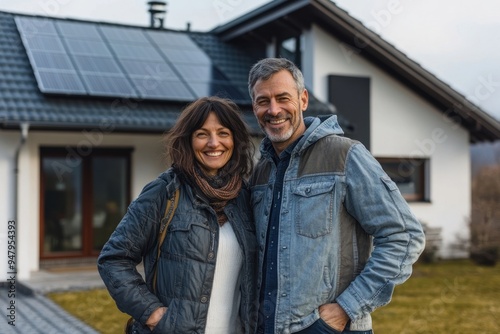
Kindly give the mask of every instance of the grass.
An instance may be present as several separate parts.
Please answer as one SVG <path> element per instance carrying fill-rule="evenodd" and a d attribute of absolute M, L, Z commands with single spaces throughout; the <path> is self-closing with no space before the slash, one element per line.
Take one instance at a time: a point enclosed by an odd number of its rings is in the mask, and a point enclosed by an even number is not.
<path fill-rule="evenodd" d="M 58 304 L 64 309 L 73 315 L 103 334 L 120 334 L 124 332 L 124 327 L 129 317 L 128 315 L 123 313 L 117 309 L 115 302 L 111 298 L 106 289 L 96 289 L 94 290 L 63 292 L 48 294 L 48 297 Z"/>
<path fill-rule="evenodd" d="M 387 333 L 410 334 L 431 333 L 435 334 L 446 333 L 500 333 L 500 266 L 492 267 L 484 267 L 476 266 L 467 261 L 462 261 L 449 261 L 430 264 L 424 264 L 418 263 L 414 268 L 414 272 L 411 278 L 404 284 L 396 287 L 392 302 L 388 305 L 377 310 L 373 313 L 374 333 Z"/>
<path fill-rule="evenodd" d="M 373 312 L 374 330 L 375 334 L 410 334 L 431 333 L 435 334 L 448 333 L 480 333 L 484 334 L 493 333 L 500 333 L 500 265 L 493 267 L 481 267 L 473 265 L 468 261 L 449 261 L 430 264 L 423 264 L 419 263 L 415 266 L 413 275 L 406 283 L 396 288 L 392 302 L 388 305 Z M 85 291 L 57 293 L 49 294 L 50 298 L 72 314 L 85 322 L 103 334 L 115 334 L 123 332 L 123 327 L 129 316 L 119 311 L 105 289 Z"/>

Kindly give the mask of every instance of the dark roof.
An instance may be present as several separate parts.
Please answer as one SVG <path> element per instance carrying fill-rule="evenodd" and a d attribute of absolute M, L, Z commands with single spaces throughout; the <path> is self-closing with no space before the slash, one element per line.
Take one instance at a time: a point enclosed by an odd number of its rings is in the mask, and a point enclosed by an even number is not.
<path fill-rule="evenodd" d="M 13 128 L 18 129 L 21 123 L 29 123 L 31 129 L 52 130 L 75 130 L 103 128 L 103 131 L 130 132 L 154 132 L 161 133 L 170 128 L 175 122 L 180 111 L 188 102 L 176 101 L 148 101 L 135 98 L 108 98 L 102 97 L 44 94 L 40 92 L 34 73 L 14 21 L 15 14 L 0 12 L 0 70 L 0 127 L 8 129 Z M 245 119 L 248 123 L 253 134 L 260 134 L 261 132 L 251 110 L 249 101 L 240 103 Z"/>
<path fill-rule="evenodd" d="M 190 36 L 207 54 L 215 65 L 230 78 L 232 83 L 236 85 L 238 89 L 248 97 L 247 103 L 251 104 L 248 93 L 247 82 L 249 70 L 257 60 L 265 57 L 265 53 L 257 48 L 252 48 L 245 45 L 237 45 L 224 42 L 214 34 L 206 33 L 191 33 Z"/>
<path fill-rule="evenodd" d="M 500 122 L 469 101 L 463 96 L 391 45 L 351 16 L 332 2 L 327 0 L 275 0 L 253 11 L 211 31 L 223 41 L 242 44 L 260 42 L 271 42 L 271 38 L 285 39 L 297 36 L 304 29 L 310 27 L 313 23 L 318 25 L 351 47 L 353 52 L 361 54 L 437 107 L 442 112 L 469 131 L 471 142 L 492 141 L 500 139 Z"/>
<path fill-rule="evenodd" d="M 98 96 L 83 96 L 75 94 L 47 94 L 41 92 L 15 22 L 15 17 L 37 18 L 33 16 L 0 12 L 0 82 L 0 127 L 7 129 L 18 129 L 21 123 L 29 123 L 31 129 L 48 130 L 70 130 L 77 131 L 85 129 L 120 132 L 161 133 L 173 126 L 181 109 L 189 102 L 186 101 L 160 100 L 149 100 L 137 98 L 118 98 Z M 188 36 L 208 55 L 215 68 L 228 78 L 230 84 L 240 92 L 239 96 L 245 96 L 236 101 L 240 107 L 253 135 L 260 135 L 261 131 L 252 112 L 247 87 L 247 77 L 250 67 L 265 54 L 256 49 L 225 42 L 213 34 L 184 31 L 174 31 Z M 308 114 L 332 114 L 332 108 L 312 97 Z M 113 26 L 118 29 L 130 30 L 130 26 L 71 20 L 44 18 L 44 20 L 71 22 L 82 22 L 88 24 Z M 145 30 L 150 28 L 132 27 Z"/>

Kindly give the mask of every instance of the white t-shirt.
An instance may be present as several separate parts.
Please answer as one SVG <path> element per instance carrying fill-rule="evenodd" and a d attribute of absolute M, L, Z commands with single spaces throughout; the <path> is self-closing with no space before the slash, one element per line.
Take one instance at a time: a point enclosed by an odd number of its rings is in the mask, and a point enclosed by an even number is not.
<path fill-rule="evenodd" d="M 230 222 L 227 222 L 219 228 L 219 239 L 215 270 L 213 286 L 208 311 L 205 334 L 233 334 L 237 325 L 241 297 L 240 284 L 240 273 L 243 261 L 243 255 Z"/>

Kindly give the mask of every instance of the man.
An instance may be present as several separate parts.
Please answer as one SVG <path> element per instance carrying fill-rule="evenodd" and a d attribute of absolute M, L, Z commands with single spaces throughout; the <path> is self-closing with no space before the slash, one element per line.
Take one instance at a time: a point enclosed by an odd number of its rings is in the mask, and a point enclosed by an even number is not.
<path fill-rule="evenodd" d="M 259 274 L 260 302 L 258 333 L 372 333 L 371 311 L 389 302 L 395 285 L 402 283 L 411 275 L 412 265 L 424 248 L 424 235 L 420 224 L 411 212 L 396 186 L 362 144 L 344 137 L 335 115 L 328 118 L 302 118 L 308 104 L 308 94 L 301 71 L 287 59 L 267 58 L 256 63 L 249 73 L 249 90 L 253 103 L 253 111 L 266 136 L 261 145 L 261 157 L 251 178 L 252 201 L 257 227 L 257 236 L 260 247 L 259 263 L 261 270 Z"/>

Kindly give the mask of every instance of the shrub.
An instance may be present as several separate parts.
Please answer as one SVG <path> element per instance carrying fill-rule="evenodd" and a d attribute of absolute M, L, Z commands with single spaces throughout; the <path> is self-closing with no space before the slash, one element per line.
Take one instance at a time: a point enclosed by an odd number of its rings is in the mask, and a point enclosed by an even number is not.
<path fill-rule="evenodd" d="M 441 228 L 437 228 L 429 227 L 427 223 L 421 222 L 425 234 L 426 242 L 425 248 L 419 259 L 421 261 L 425 263 L 432 263 L 436 262 L 439 258 L 438 253 L 441 247 L 442 242 L 441 235 Z"/>
<path fill-rule="evenodd" d="M 472 260 L 479 265 L 495 265 L 499 257 L 500 233 L 500 165 L 484 167 L 475 177 L 472 184 L 472 208 L 470 226 L 471 235 L 470 246 L 470 255 Z"/>
<path fill-rule="evenodd" d="M 473 262 L 479 265 L 490 266 L 495 266 L 496 262 L 498 261 L 499 253 L 498 247 L 483 247 L 479 249 L 474 251 L 471 251 L 470 257 Z"/>

